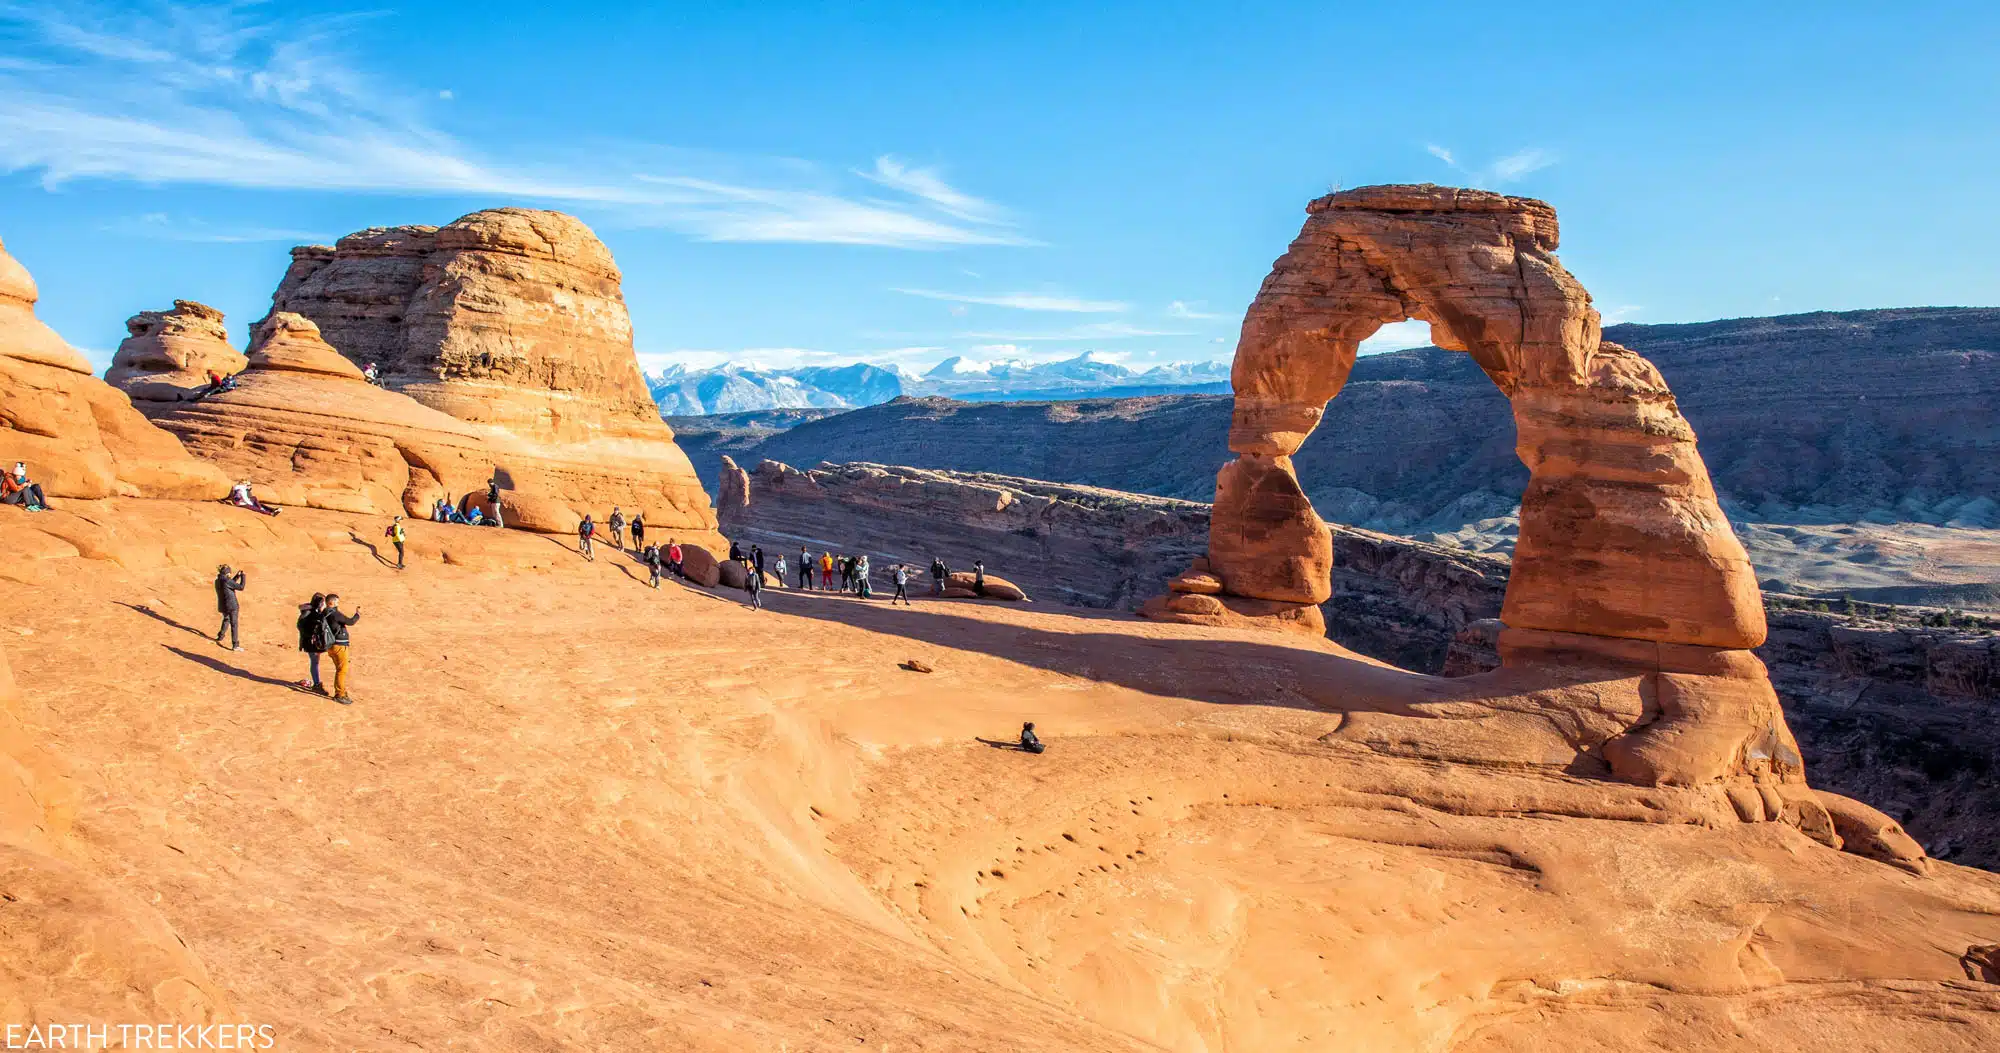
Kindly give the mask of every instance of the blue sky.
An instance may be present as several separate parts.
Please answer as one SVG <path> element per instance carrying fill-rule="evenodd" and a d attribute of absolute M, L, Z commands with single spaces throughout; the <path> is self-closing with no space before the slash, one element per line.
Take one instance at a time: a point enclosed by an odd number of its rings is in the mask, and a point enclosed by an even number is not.
<path fill-rule="evenodd" d="M 642 12 L 540 3 L 106 5 L 0 0 L 0 237 L 41 283 L 41 316 L 104 365 L 130 314 L 188 297 L 222 307 L 239 337 L 266 308 L 291 246 L 378 224 L 443 223 L 477 208 L 516 204 L 571 210 L 595 227 L 619 259 L 644 363 L 891 361 L 919 368 L 948 356 L 1054 358 L 1093 349 L 1138 364 L 1229 356 L 1244 307 L 1301 222 L 1304 202 L 1335 185 L 1430 181 L 1489 187 L 1550 200 L 1564 218 L 1564 258 L 1611 320 L 1664 321 L 1886 306 L 1995 304 L 2000 294 L 2000 18 L 1992 4 L 1176 4 L 673 4 Z M 1376 346 L 1424 342 L 1406 325 Z"/>

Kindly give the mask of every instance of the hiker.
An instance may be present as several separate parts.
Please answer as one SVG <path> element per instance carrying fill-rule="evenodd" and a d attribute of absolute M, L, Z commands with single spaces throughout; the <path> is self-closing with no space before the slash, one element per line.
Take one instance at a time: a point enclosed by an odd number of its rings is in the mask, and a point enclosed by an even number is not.
<path fill-rule="evenodd" d="M 948 576 L 948 569 L 941 557 L 934 557 L 930 570 L 933 581 L 933 595 L 939 597 L 943 596 L 944 584 Z"/>
<path fill-rule="evenodd" d="M 798 566 L 799 588 L 802 592 L 811 590 L 812 566 L 813 562 L 808 550 L 803 544 L 799 554 Z"/>
<path fill-rule="evenodd" d="M 645 529 L 643 515 L 643 511 L 635 514 L 628 524 L 634 550 L 642 549 L 644 542 L 644 533 Z"/>
<path fill-rule="evenodd" d="M 236 483 L 232 489 L 228 502 L 235 506 L 249 509 L 266 515 L 275 516 L 282 510 L 274 505 L 268 505 L 259 501 L 252 492 L 252 484 L 246 480 Z"/>
<path fill-rule="evenodd" d="M 650 580 L 649 585 L 656 590 L 661 584 L 663 565 L 663 558 L 657 545 L 648 545 L 642 551 L 642 560 L 648 568 Z"/>
<path fill-rule="evenodd" d="M 41 486 L 29 480 L 25 462 L 16 462 L 12 473 L 0 478 L 0 503 L 23 506 L 28 512 L 46 511 L 49 506 Z"/>
<path fill-rule="evenodd" d="M 198 401 L 210 396 L 224 393 L 235 390 L 239 383 L 234 375 L 225 376 L 214 370 L 206 370 L 207 385 L 193 395 L 193 400 Z"/>
<path fill-rule="evenodd" d="M 973 565 L 974 573 L 974 581 L 973 590 L 975 594 L 982 597 L 986 595 L 985 574 L 983 561 L 976 560 Z"/>
<path fill-rule="evenodd" d="M 385 386 L 380 374 L 376 363 L 370 362 L 365 365 L 363 372 L 364 378 L 369 384 L 380 387 Z"/>
<path fill-rule="evenodd" d="M 820 569 L 820 591 L 827 591 L 831 590 L 834 566 L 834 558 L 830 551 L 823 551 L 819 561 Z"/>
<path fill-rule="evenodd" d="M 328 694 L 320 676 L 320 657 L 327 649 L 325 614 L 325 594 L 315 593 L 309 602 L 300 605 L 300 615 L 297 622 L 299 650 L 307 654 L 309 665 L 309 679 L 299 681 L 297 686 L 323 694 Z"/>
<path fill-rule="evenodd" d="M 784 586 L 787 573 L 787 564 L 786 557 L 781 554 L 777 557 L 774 567 L 774 578 L 780 587 Z"/>
<path fill-rule="evenodd" d="M 906 565 L 898 563 L 893 570 L 893 581 L 895 589 L 891 602 L 892 607 L 897 600 L 901 600 L 907 607 L 912 605 L 907 593 L 907 584 L 909 573 L 909 569 Z"/>
<path fill-rule="evenodd" d="M 843 594 L 849 591 L 852 581 L 852 557 L 842 556 L 836 560 L 839 574 L 839 589 Z"/>
<path fill-rule="evenodd" d="M 667 558 L 668 566 L 677 577 L 685 579 L 683 560 L 683 550 L 674 539 L 670 538 Z"/>
<path fill-rule="evenodd" d="M 760 546 L 753 545 L 751 557 L 751 561 L 758 575 L 762 575 L 765 568 L 765 555 Z"/>
<path fill-rule="evenodd" d="M 1046 748 L 1035 733 L 1033 722 L 1025 722 L 1020 733 L 1019 748 L 1023 751 L 1035 754 L 1041 754 Z"/>
<path fill-rule="evenodd" d="M 614 509 L 607 523 L 615 548 L 623 552 L 623 535 L 626 522 L 621 509 L 614 505 Z"/>
<path fill-rule="evenodd" d="M 222 564 L 218 569 L 214 584 L 221 623 L 215 636 L 215 642 L 220 645 L 225 631 L 230 635 L 232 651 L 243 651 L 238 633 L 240 608 L 237 593 L 246 587 L 246 575 L 240 571 L 233 573 L 230 565 Z"/>
<path fill-rule="evenodd" d="M 854 573 L 857 595 L 864 599 L 872 598 L 872 589 L 870 565 L 868 556 L 864 554 L 856 558 L 854 566 Z"/>
<path fill-rule="evenodd" d="M 395 517 L 385 532 L 385 537 L 391 541 L 397 553 L 396 569 L 400 570 L 404 569 L 406 534 L 403 525 L 403 517 L 399 515 Z"/>
<path fill-rule="evenodd" d="M 590 515 L 586 514 L 579 524 L 578 529 L 579 544 L 581 553 L 587 561 L 594 561 L 594 556 L 592 548 L 592 539 L 595 529 L 595 525 Z"/>
<path fill-rule="evenodd" d="M 754 610 L 762 610 L 761 601 L 761 594 L 763 586 L 762 575 L 753 569 L 747 577 L 746 586 L 749 596 L 749 606 Z"/>
<path fill-rule="evenodd" d="M 475 505 L 471 509 L 468 515 L 461 517 L 460 521 L 466 525 L 479 526 L 483 525 L 483 518 L 481 509 Z"/>
<path fill-rule="evenodd" d="M 491 503 L 492 514 L 484 520 L 484 525 L 496 528 L 504 528 L 505 524 L 503 518 L 502 505 L 496 500 Z"/>
<path fill-rule="evenodd" d="M 733 562 L 742 562 L 744 558 L 740 543 L 732 540 L 729 551 L 728 559 Z"/>
<path fill-rule="evenodd" d="M 351 705 L 353 700 L 348 693 L 349 650 L 350 640 L 348 629 L 362 619 L 359 606 L 351 615 L 338 610 L 339 594 L 328 594 L 325 598 L 324 616 L 327 650 L 334 664 L 333 691 L 334 700 L 343 705 Z"/>

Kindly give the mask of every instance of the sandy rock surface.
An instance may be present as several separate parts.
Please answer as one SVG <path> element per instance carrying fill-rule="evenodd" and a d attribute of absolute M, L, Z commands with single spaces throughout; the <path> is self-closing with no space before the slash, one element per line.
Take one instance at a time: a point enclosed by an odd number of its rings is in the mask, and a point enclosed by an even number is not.
<path fill-rule="evenodd" d="M 247 367 L 246 357 L 230 344 L 222 312 L 197 302 L 177 299 L 170 311 L 143 311 L 126 321 L 129 336 L 120 344 L 104 379 L 136 402 L 177 402 L 193 397 L 207 387 L 209 372 L 231 377 Z"/>
<path fill-rule="evenodd" d="M 413 523 L 411 569 L 396 573 L 372 549 L 382 518 L 301 508 L 275 520 L 217 505 L 119 500 L 38 516 L 0 508 L 0 541 L 12 553 L 0 607 L 15 684 L 0 741 L 13 785 L 67 781 L 49 808 L 8 805 L 6 837 L 64 865 L 2 866 L 0 1003 L 25 1013 L 255 1021 L 275 1026 L 285 1048 L 898 1049 L 1578 1049 L 1982 1050 L 2000 1040 L 2000 988 L 1967 975 L 2000 936 L 2000 877 L 1935 861 L 1926 876 L 1827 845 L 1771 814 L 1796 802 L 1612 782 L 1591 747 L 1641 708 L 1640 680 L 1502 670 L 1448 681 L 1402 672 L 1306 637 L 1166 624 L 1040 605 L 866 603 L 847 595 L 773 591 L 764 612 L 678 582 L 651 591 L 637 562 L 606 549 L 588 565 L 552 537 Z M 357 611 L 353 708 L 287 686 L 305 671 L 291 625 L 304 594 L 332 588 Z M 214 648 L 211 574 L 225 560 L 248 571 L 242 654 Z M 1051 747 L 1041 757 L 995 748 L 1030 719 Z M 57 971 L 87 949 L 88 972 Z"/>

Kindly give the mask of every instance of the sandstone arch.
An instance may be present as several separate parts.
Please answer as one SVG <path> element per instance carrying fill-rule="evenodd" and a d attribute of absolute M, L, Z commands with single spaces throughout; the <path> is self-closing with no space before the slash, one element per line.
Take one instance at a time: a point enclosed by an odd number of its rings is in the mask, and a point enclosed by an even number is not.
<path fill-rule="evenodd" d="M 1332 553 L 1328 532 L 1300 487 L 1291 460 L 1346 381 L 1361 342 L 1385 324 L 1413 318 L 1427 323 L 1438 346 L 1469 353 L 1513 404 L 1520 456 L 1531 472 L 1503 616 L 1502 665 L 1513 670 L 1586 666 L 1637 677 L 1644 713 L 1600 741 L 1582 744 L 1622 780 L 1651 784 L 1723 786 L 1745 818 L 1789 816 L 1806 826 L 1826 826 L 1825 813 L 1805 797 L 1800 757 L 1761 662 L 1748 650 L 1762 643 L 1767 629 L 1752 568 L 1720 508 L 1690 427 L 1657 369 L 1639 355 L 1603 340 L 1589 294 L 1556 260 L 1557 215 L 1542 201 L 1426 185 L 1366 187 L 1312 201 L 1303 230 L 1265 279 L 1243 325 L 1232 377 L 1236 400 L 1229 443 L 1236 456 L 1219 474 L 1206 566 L 1173 582 L 1176 595 L 1148 609 L 1155 617 L 1209 623 L 1254 623 L 1324 632 L 1318 604 L 1329 597 Z"/>

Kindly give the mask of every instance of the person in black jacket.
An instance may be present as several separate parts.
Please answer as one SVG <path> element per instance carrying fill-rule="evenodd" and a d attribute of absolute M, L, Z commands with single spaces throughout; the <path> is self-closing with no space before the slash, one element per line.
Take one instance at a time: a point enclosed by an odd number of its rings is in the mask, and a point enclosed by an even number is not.
<path fill-rule="evenodd" d="M 1039 739 L 1035 732 L 1035 725 L 1031 722 L 1025 722 L 1020 734 L 1019 747 L 1022 751 L 1037 754 L 1043 753 L 1046 747 Z"/>
<path fill-rule="evenodd" d="M 350 640 L 348 629 L 360 620 L 361 612 L 358 607 L 351 615 L 338 610 L 339 594 L 328 594 L 325 598 L 324 616 L 327 650 L 334 664 L 333 700 L 344 705 L 351 705 L 353 700 L 348 693 L 349 652 Z"/>
<path fill-rule="evenodd" d="M 934 557 L 930 570 L 934 585 L 933 590 L 933 596 L 942 596 L 945 582 L 948 575 L 947 567 L 941 557 Z"/>
<path fill-rule="evenodd" d="M 756 573 L 760 576 L 765 572 L 765 554 L 761 547 L 753 544 L 751 556 L 751 561 L 754 565 Z"/>
<path fill-rule="evenodd" d="M 219 646 L 226 631 L 230 637 L 232 649 L 239 652 L 243 650 L 238 632 L 240 607 L 237 595 L 247 584 L 244 572 L 238 571 L 232 575 L 230 565 L 224 564 L 219 567 L 214 583 L 221 622 L 214 640 Z"/>
<path fill-rule="evenodd" d="M 665 560 L 657 544 L 646 546 L 642 552 L 642 558 L 649 571 L 651 587 L 656 589 L 660 586 Z"/>
<path fill-rule="evenodd" d="M 584 558 L 589 561 L 594 561 L 594 555 L 592 549 L 592 539 L 595 532 L 595 525 L 591 516 L 587 513 L 580 522 L 578 527 L 579 549 Z"/>
<path fill-rule="evenodd" d="M 327 651 L 327 639 L 325 619 L 325 595 L 316 593 L 307 604 L 300 604 L 300 614 L 297 624 L 299 649 L 308 655 L 310 678 L 299 682 L 298 687 L 312 690 L 325 695 L 327 691 L 320 677 L 320 656 Z"/>

